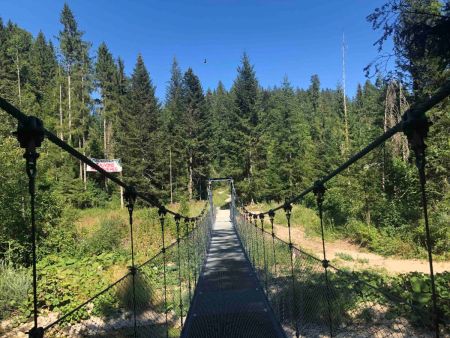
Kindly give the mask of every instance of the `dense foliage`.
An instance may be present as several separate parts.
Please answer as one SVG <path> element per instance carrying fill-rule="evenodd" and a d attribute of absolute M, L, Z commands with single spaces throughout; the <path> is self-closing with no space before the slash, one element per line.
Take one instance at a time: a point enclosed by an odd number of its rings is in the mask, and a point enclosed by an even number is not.
<path fill-rule="evenodd" d="M 205 92 L 191 67 L 183 74 L 174 58 L 165 103 L 155 97 L 155 88 L 142 56 L 138 55 L 132 74 L 128 78 L 122 59 L 113 57 L 105 42 L 101 44 L 94 56 L 69 7 L 65 5 L 60 16 L 61 28 L 56 46 L 41 33 L 35 37 L 12 22 L 0 22 L 0 95 L 27 113 L 42 118 L 46 127 L 88 156 L 96 158 L 122 158 L 125 178 L 139 189 L 167 201 L 205 197 L 205 179 L 210 176 L 234 176 L 240 194 L 248 201 L 280 201 L 301 191 L 399 120 L 408 103 L 436 89 L 448 75 L 448 54 L 439 51 L 435 44 L 412 50 L 432 27 L 434 41 L 443 40 L 448 32 L 439 28 L 446 24 L 448 8 L 437 1 L 421 2 L 420 11 L 432 13 L 411 17 L 418 1 L 389 2 L 368 18 L 376 28 L 385 27 L 383 38 L 393 33 L 402 73 L 407 72 L 414 86 L 408 91 L 408 83 L 387 82 L 379 77 L 375 83 L 368 81 L 358 87 L 355 97 L 344 100 L 342 88 L 321 89 L 319 76 L 313 75 L 307 89 L 293 88 L 286 77 L 279 86 L 264 89 L 259 85 L 255 69 L 248 55 L 243 54 L 233 86 L 228 90 L 221 84 Z M 359 243 L 370 246 L 374 234 L 402 238 L 421 247 L 425 243 L 419 203 L 417 176 L 409 146 L 403 136 L 398 135 L 330 183 L 325 204 L 328 225 L 354 234 Z M 86 167 L 57 150 L 52 144 L 44 143 L 39 161 L 38 198 L 40 252 L 64 251 L 74 236 L 73 225 L 63 217 L 66 207 L 83 208 L 102 205 L 116 192 L 116 188 L 96 175 L 86 173 Z M 29 264 L 28 233 L 27 229 L 28 199 L 20 149 L 10 133 L 15 129 L 15 122 L 4 113 L 0 115 L 1 148 L 0 235 L 0 259 L 10 258 L 14 262 Z M 448 101 L 428 113 L 433 123 L 428 140 L 428 175 L 434 248 L 437 253 L 445 253 L 449 246 L 449 148 L 447 131 L 450 125 Z M 416 80 L 416 68 L 422 65 L 437 65 L 426 72 L 434 81 Z M 397 13 L 395 21 L 386 21 L 390 12 Z M 412 30 L 417 25 L 423 28 L 420 32 Z M 306 206 L 311 206 L 311 200 L 305 200 Z"/>

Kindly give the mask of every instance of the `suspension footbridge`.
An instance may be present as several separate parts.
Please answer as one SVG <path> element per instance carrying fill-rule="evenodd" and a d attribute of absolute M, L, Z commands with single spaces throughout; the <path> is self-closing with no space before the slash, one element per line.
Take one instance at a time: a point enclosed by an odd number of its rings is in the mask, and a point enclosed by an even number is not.
<path fill-rule="evenodd" d="M 442 337 L 450 335 L 450 320 L 440 309 L 449 300 L 440 296 L 435 286 L 426 196 L 425 155 L 425 141 L 429 124 L 425 112 L 450 95 L 450 81 L 448 81 L 432 97 L 411 107 L 405 114 L 402 121 L 378 137 L 335 169 L 302 192 L 274 208 L 261 212 L 251 212 L 239 197 L 232 178 L 209 180 L 209 198 L 203 210 L 193 218 L 168 209 L 154 196 L 137 190 L 103 169 L 45 128 L 38 118 L 26 115 L 0 97 L 0 107 L 18 121 L 17 136 L 20 145 L 25 151 L 24 155 L 30 201 L 30 211 L 33 283 L 32 324 L 27 333 L 31 338 L 52 337 L 311 337 Z M 327 196 L 325 184 L 399 132 L 405 133 L 415 154 L 422 200 L 420 205 L 414 207 L 423 209 L 427 241 L 431 288 L 427 293 L 431 300 L 426 306 L 391 293 L 389 288 L 382 287 L 352 272 L 335 267 L 327 258 L 322 205 Z M 73 304 L 72 310 L 61 314 L 51 322 L 43 320 L 43 311 L 39 307 L 39 272 L 37 268 L 35 200 L 40 190 L 36 190 L 38 150 L 45 138 L 124 189 L 129 216 L 130 254 L 131 265 L 123 276 L 81 304 Z M 305 198 L 309 193 L 314 195 L 322 233 L 322 257 L 317 257 L 295 246 L 291 239 L 292 206 Z M 133 231 L 134 208 L 137 199 L 158 209 L 160 228 L 160 251 L 154 256 L 140 264 L 136 264 Z M 220 209 L 213 205 L 212 186 L 218 180 L 229 184 L 230 201 L 227 209 Z M 289 233 L 288 241 L 281 240 L 273 229 L 276 215 L 285 217 Z M 169 220 L 175 224 L 176 239 L 169 243 L 166 234 Z M 86 316 L 75 316 L 82 311 Z"/>

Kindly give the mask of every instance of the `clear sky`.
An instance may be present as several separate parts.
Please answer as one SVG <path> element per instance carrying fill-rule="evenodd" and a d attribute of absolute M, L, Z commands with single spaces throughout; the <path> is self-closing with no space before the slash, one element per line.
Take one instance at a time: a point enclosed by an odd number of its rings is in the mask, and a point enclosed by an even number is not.
<path fill-rule="evenodd" d="M 184 71 L 190 66 L 200 78 L 205 89 L 215 87 L 220 79 L 228 89 L 232 85 L 243 51 L 247 52 L 255 68 L 258 79 L 263 87 L 278 85 L 286 74 L 294 87 L 307 88 L 312 74 L 318 74 L 323 87 L 335 88 L 342 78 L 342 36 L 344 32 L 347 48 L 346 56 L 347 94 L 354 96 L 357 83 L 365 81 L 363 68 L 376 57 L 377 51 L 373 44 L 380 32 L 373 32 L 365 17 L 385 1 L 379 0 L 195 0 L 69 0 L 68 3 L 75 15 L 81 30 L 85 32 L 84 39 L 94 43 L 90 54 L 95 55 L 97 47 L 102 41 L 106 42 L 115 57 L 121 56 L 125 62 L 127 74 L 131 74 L 138 53 L 142 54 L 151 77 L 157 88 L 157 96 L 164 99 L 166 84 L 169 79 L 172 60 L 175 55 Z M 55 41 L 60 28 L 59 17 L 64 1 L 60 0 L 0 0 L 0 16 L 5 22 L 9 19 L 36 35 L 41 30 Z"/>

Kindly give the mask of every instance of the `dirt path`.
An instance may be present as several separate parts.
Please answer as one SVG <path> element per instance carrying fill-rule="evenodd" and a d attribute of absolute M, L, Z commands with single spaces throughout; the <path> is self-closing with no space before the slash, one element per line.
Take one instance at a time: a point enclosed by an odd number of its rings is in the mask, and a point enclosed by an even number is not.
<path fill-rule="evenodd" d="M 370 268 L 381 269 L 393 274 L 413 272 L 429 273 L 429 268 L 428 261 L 416 259 L 402 259 L 391 257 L 386 257 L 373 253 L 368 252 L 356 245 L 343 240 L 326 241 L 327 259 L 332 260 L 335 265 L 339 267 L 347 267 L 358 270 Z M 291 228 L 291 234 L 293 243 L 300 248 L 319 257 L 322 257 L 322 243 L 320 238 L 312 237 L 306 237 L 303 229 L 299 228 Z M 278 237 L 284 240 L 288 240 L 288 228 L 281 225 L 275 225 L 275 231 Z M 434 262 L 434 271 L 437 273 L 445 271 L 450 271 L 450 262 Z"/>

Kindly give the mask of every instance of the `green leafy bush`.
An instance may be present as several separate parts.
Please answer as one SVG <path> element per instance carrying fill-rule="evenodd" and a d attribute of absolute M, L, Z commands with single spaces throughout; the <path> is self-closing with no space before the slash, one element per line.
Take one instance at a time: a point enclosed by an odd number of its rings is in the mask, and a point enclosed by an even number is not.
<path fill-rule="evenodd" d="M 447 199 L 438 204 L 438 205 L 430 211 L 430 228 L 433 251 L 437 254 L 442 256 L 442 258 L 446 259 L 450 258 L 450 194 L 448 194 Z M 421 244 L 422 247 L 426 247 L 426 235 L 424 222 L 422 220 L 412 233 L 415 241 Z"/>
<path fill-rule="evenodd" d="M 112 281 L 109 275 L 109 268 L 119 265 L 124 266 L 128 258 L 116 253 L 106 253 L 80 259 L 72 257 L 53 255 L 48 255 L 38 262 L 37 268 L 39 273 L 38 306 L 40 309 L 44 309 L 62 314 L 66 314 L 77 306 L 108 286 Z M 26 301 L 20 305 L 19 310 L 24 320 L 31 316 L 32 302 L 31 296 Z M 89 314 L 86 308 L 83 308 L 67 318 L 66 321 L 76 321 L 88 318 Z"/>
<path fill-rule="evenodd" d="M 406 302 L 407 306 L 399 306 L 399 312 L 403 312 L 411 314 L 411 319 L 416 322 L 420 322 L 432 326 L 431 317 L 425 317 L 421 314 L 410 310 L 408 306 L 411 306 L 424 309 L 426 313 L 430 313 L 432 306 L 432 302 L 431 283 L 429 275 L 424 273 L 412 272 L 413 273 L 403 274 L 392 278 L 389 283 L 389 288 L 391 292 L 401 297 Z M 450 272 L 444 272 L 435 274 L 436 293 L 437 291 L 438 310 L 442 318 L 450 318 Z"/>
<path fill-rule="evenodd" d="M 364 247 L 371 247 L 376 246 L 379 240 L 380 235 L 376 228 L 368 225 L 363 222 L 353 219 L 351 219 L 347 225 L 346 230 L 346 234 L 355 242 L 360 245 Z"/>
<path fill-rule="evenodd" d="M 127 233 L 127 227 L 121 219 L 112 219 L 111 218 L 102 220 L 100 224 L 98 229 L 89 237 L 85 240 L 82 246 L 82 251 L 87 253 L 98 254 L 109 252 L 116 250 L 121 249 L 121 243 L 124 237 Z"/>

